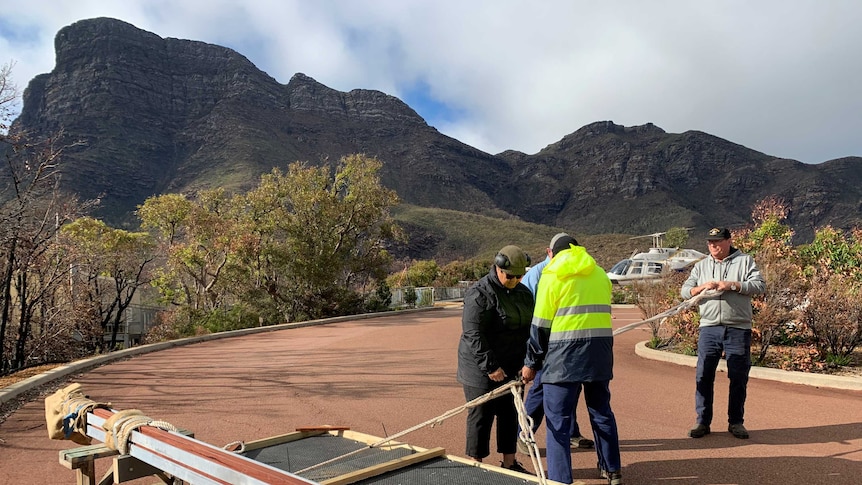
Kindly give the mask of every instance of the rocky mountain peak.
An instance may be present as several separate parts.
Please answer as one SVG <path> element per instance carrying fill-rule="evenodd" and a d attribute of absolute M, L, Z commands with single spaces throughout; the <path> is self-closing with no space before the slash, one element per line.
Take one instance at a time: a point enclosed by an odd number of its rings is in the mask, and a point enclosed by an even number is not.
<path fill-rule="evenodd" d="M 376 90 L 356 89 L 346 93 L 330 88 L 308 76 L 302 73 L 295 73 L 287 84 L 287 90 L 290 102 L 290 108 L 299 111 L 315 111 L 325 115 L 349 117 L 364 121 L 405 123 L 409 125 L 423 125 L 427 128 L 425 121 L 411 108 L 399 99 L 395 97 Z"/>
<path fill-rule="evenodd" d="M 64 185 L 84 199 L 101 198 L 103 205 L 98 216 L 113 224 L 127 223 L 136 206 L 152 195 L 168 192 L 189 192 L 215 187 L 244 191 L 264 173 L 297 160 L 315 164 L 338 160 L 343 155 L 362 153 L 382 160 L 381 181 L 410 204 L 527 220 L 585 234 L 612 233 L 643 234 L 678 226 L 695 227 L 745 224 L 755 201 L 774 194 L 791 204 L 790 223 L 804 239 L 826 222 L 844 228 L 862 225 L 862 158 L 852 157 L 815 166 L 773 157 L 702 132 L 668 133 L 652 123 L 629 127 L 602 120 L 583 126 L 532 156 L 510 149 L 493 156 L 439 133 L 398 97 L 370 89 L 335 90 L 300 72 L 284 86 L 234 50 L 197 41 L 163 38 L 116 19 L 100 18 L 79 21 L 59 31 L 56 38 L 57 63 L 52 72 L 34 77 L 25 92 L 22 112 L 12 128 L 51 135 L 63 129 L 69 142 L 85 142 L 64 151 Z"/>

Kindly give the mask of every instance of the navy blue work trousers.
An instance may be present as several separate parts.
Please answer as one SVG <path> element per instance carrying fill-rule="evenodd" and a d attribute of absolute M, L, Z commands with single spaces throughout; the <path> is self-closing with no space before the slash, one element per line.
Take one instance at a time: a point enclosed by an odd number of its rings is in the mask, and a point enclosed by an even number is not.
<path fill-rule="evenodd" d="M 713 418 L 714 384 L 717 367 L 724 353 L 726 361 L 729 383 L 728 424 L 742 424 L 744 420 L 744 411 L 751 360 L 750 354 L 751 346 L 751 330 L 718 325 L 700 327 L 698 341 L 698 357 L 696 373 L 696 386 L 695 401 L 698 423 L 710 426 Z"/>
<path fill-rule="evenodd" d="M 578 395 L 582 386 L 598 457 L 598 463 L 605 471 L 619 471 L 621 467 L 618 430 L 614 414 L 611 408 L 610 399 L 609 381 L 598 382 L 554 383 L 544 383 L 544 404 L 546 417 L 547 435 L 546 454 L 549 479 L 562 483 L 572 484 L 571 453 L 570 446 L 572 413 L 576 406 Z"/>
<path fill-rule="evenodd" d="M 543 370 L 539 369 L 536 374 L 525 401 L 525 407 L 527 414 L 531 417 L 533 424 L 533 432 L 536 432 L 545 416 L 543 399 L 544 399 L 543 385 L 541 381 Z M 576 418 L 575 407 L 573 410 L 572 418 L 571 437 L 577 437 L 581 435 L 579 426 Z M 576 404 L 579 396 L 575 396 Z M 577 392 L 580 393 L 580 387 Z"/>

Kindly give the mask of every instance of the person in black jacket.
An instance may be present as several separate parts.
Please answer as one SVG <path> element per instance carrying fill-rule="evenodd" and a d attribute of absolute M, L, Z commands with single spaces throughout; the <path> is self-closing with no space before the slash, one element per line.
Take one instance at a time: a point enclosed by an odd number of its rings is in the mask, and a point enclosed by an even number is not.
<path fill-rule="evenodd" d="M 489 273 L 469 288 L 465 294 L 462 321 L 462 334 L 459 342 L 457 379 L 463 386 L 466 401 L 470 401 L 489 392 L 510 380 L 517 378 L 525 357 L 534 305 L 533 294 L 520 281 L 530 263 L 529 256 L 517 246 L 509 245 L 500 250 Z M 502 467 L 528 473 L 515 458 L 518 429 L 517 412 L 511 395 L 507 394 L 468 410 L 466 433 L 466 455 L 480 462 L 490 454 L 491 429 L 496 416 L 496 433 L 497 451 L 503 455 Z"/>

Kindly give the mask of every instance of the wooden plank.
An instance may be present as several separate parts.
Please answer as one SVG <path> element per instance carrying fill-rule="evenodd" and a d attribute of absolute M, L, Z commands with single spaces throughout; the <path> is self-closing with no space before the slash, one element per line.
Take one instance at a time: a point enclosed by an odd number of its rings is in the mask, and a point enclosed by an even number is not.
<path fill-rule="evenodd" d="M 252 441 L 244 443 L 244 449 L 247 451 L 268 447 L 299 440 L 309 437 L 322 435 L 327 433 L 329 431 L 323 430 L 318 431 L 298 431 L 284 434 L 262 439 Z"/>
<path fill-rule="evenodd" d="M 80 468 L 90 461 L 100 458 L 117 455 L 117 451 L 107 447 L 103 444 L 93 444 L 66 450 L 59 451 L 59 462 L 66 467 L 72 470 Z"/>
<path fill-rule="evenodd" d="M 377 465 L 365 468 L 320 482 L 323 485 L 347 485 L 392 471 L 407 467 L 422 462 L 445 455 L 445 449 L 438 447 L 425 451 L 409 455 Z"/>
<path fill-rule="evenodd" d="M 131 433 L 131 454 L 135 456 L 136 436 L 141 435 L 149 438 L 160 446 L 149 448 L 155 453 L 192 473 L 207 475 L 221 481 L 216 475 L 226 472 L 237 473 L 248 479 L 248 483 L 257 483 L 295 485 L 307 485 L 313 482 L 233 453 L 181 435 L 150 426 L 144 426 Z M 103 419 L 111 418 L 113 411 L 97 408 L 91 413 Z M 148 458 L 153 458 L 153 453 L 143 450 L 142 456 L 137 456 L 146 462 L 153 464 Z M 166 454 L 178 452 L 184 456 L 181 462 Z M 179 474 L 165 470 L 176 476 Z"/>
<path fill-rule="evenodd" d="M 345 426 L 341 426 L 321 425 L 323 426 L 305 427 L 299 427 L 295 430 L 301 432 L 306 431 L 341 431 L 350 430 L 350 428 Z"/>

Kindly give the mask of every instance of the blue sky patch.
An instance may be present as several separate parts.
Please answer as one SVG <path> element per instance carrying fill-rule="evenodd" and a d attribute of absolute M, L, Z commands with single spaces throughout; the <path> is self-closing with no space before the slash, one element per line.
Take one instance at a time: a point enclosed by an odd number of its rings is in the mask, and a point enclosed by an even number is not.
<path fill-rule="evenodd" d="M 443 123 L 452 123 L 465 114 L 463 110 L 456 107 L 453 107 L 434 97 L 431 93 L 430 86 L 424 81 L 419 80 L 404 91 L 402 95 L 402 100 L 417 112 L 430 125 L 437 126 Z"/>

